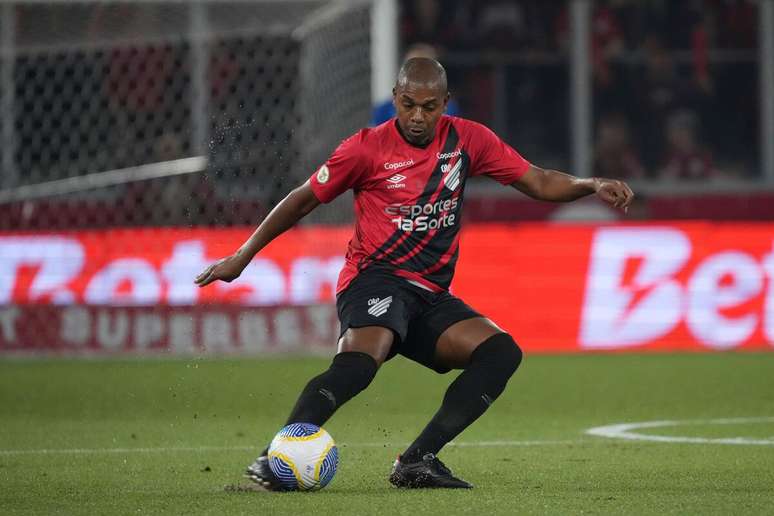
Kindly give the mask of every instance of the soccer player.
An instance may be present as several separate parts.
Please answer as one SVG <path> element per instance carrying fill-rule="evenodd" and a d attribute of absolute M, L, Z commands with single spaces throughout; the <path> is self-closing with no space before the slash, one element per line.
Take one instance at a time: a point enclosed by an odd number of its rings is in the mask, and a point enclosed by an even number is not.
<path fill-rule="evenodd" d="M 328 369 L 305 385 L 286 423 L 304 422 L 322 426 L 336 410 L 370 384 L 380 366 L 398 353 L 440 373 L 462 368 L 462 372 L 449 386 L 440 407 L 419 436 L 395 461 L 389 480 L 394 486 L 412 488 L 471 488 L 471 484 L 456 477 L 436 456 L 441 448 L 482 415 L 499 396 L 522 360 L 521 350 L 510 335 L 448 291 L 459 253 L 459 234 L 465 184 L 468 178 L 483 174 L 539 200 L 566 202 L 594 193 L 604 201 L 625 211 L 634 196 L 629 187 L 621 181 L 599 178 L 580 178 L 532 165 L 483 125 L 468 120 L 444 115 L 449 98 L 445 70 L 436 60 L 416 57 L 403 63 L 393 91 L 397 117 L 374 128 L 363 129 L 343 142 L 309 180 L 282 199 L 237 252 L 207 267 L 194 281 L 202 287 L 216 280 L 229 281 L 236 279 L 258 251 L 321 204 L 329 202 L 348 189 L 354 189 L 355 229 L 337 285 L 337 309 L 342 328 L 337 352 Z M 247 469 L 247 476 L 267 490 L 280 489 L 265 452 Z"/>

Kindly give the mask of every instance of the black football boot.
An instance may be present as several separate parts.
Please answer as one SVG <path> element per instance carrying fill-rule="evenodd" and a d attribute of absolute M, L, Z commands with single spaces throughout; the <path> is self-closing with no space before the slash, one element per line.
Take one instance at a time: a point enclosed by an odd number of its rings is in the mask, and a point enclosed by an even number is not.
<path fill-rule="evenodd" d="M 425 454 L 420 462 L 412 463 L 402 463 L 400 455 L 395 462 L 389 480 L 394 486 L 404 488 L 473 488 L 472 484 L 453 476 L 450 470 L 432 453 Z"/>

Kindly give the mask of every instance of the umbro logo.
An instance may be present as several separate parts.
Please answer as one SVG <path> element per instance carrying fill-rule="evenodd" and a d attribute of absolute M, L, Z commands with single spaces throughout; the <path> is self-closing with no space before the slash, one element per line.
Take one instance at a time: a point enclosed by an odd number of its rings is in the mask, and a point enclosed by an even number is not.
<path fill-rule="evenodd" d="M 392 301 L 392 296 L 389 296 L 383 299 L 375 298 L 369 299 L 368 304 L 368 313 L 374 317 L 378 317 L 382 315 L 387 312 Z"/>
<path fill-rule="evenodd" d="M 387 187 L 388 189 L 405 188 L 406 185 L 403 182 L 407 177 L 400 174 L 396 174 L 386 180 L 388 183 L 392 183 Z"/>

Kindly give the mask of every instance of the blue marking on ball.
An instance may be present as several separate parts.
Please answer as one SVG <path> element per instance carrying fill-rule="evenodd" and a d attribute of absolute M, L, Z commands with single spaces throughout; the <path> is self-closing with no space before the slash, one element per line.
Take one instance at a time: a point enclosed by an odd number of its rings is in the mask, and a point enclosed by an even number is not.
<path fill-rule="evenodd" d="M 320 427 L 310 423 L 293 423 L 286 426 L 279 431 L 278 435 L 282 437 L 304 437 L 312 435 L 316 433 L 320 430 Z"/>
<path fill-rule="evenodd" d="M 328 452 L 320 468 L 320 478 L 319 480 L 321 488 L 326 486 L 333 478 L 336 472 L 338 465 L 338 451 L 336 446 L 333 446 Z"/>
<path fill-rule="evenodd" d="M 277 457 L 270 457 L 270 467 L 273 472 L 282 485 L 287 489 L 293 490 L 297 489 L 297 480 L 292 468 L 284 461 Z"/>

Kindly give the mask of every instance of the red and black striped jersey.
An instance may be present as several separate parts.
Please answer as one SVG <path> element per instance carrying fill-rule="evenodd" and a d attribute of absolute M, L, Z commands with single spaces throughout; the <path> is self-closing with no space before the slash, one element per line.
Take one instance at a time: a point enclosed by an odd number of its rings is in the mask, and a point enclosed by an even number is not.
<path fill-rule="evenodd" d="M 433 141 L 425 148 L 412 146 L 400 135 L 394 118 L 376 127 L 364 129 L 343 141 L 326 162 L 311 176 L 312 191 L 321 202 L 327 203 L 350 188 L 354 191 L 355 229 L 347 251 L 345 264 L 339 276 L 337 292 L 344 290 L 357 274 L 367 268 L 379 267 L 434 291 L 449 290 L 459 252 L 459 234 L 465 185 L 468 178 L 478 175 L 488 175 L 503 184 L 511 184 L 525 173 L 531 164 L 482 124 L 461 118 L 442 116 L 437 125 Z"/>

